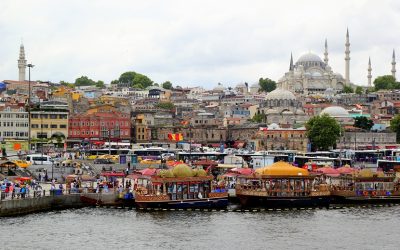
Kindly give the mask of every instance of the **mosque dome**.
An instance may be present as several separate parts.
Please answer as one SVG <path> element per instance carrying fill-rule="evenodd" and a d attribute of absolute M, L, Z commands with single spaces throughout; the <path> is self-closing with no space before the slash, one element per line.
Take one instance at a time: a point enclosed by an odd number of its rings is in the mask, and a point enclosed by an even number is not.
<path fill-rule="evenodd" d="M 219 84 L 212 90 L 217 91 L 224 91 L 225 88 L 224 87 L 221 83 L 217 83 Z"/>
<path fill-rule="evenodd" d="M 307 53 L 300 56 L 300 57 L 297 62 L 297 63 L 306 62 L 323 62 L 319 56 L 315 54 L 311 53 Z"/>
<path fill-rule="evenodd" d="M 288 90 L 285 90 L 283 89 L 278 88 L 268 93 L 265 99 L 268 100 L 296 100 L 296 98 L 294 94 Z"/>
<path fill-rule="evenodd" d="M 303 115 L 306 113 L 301 109 L 297 109 L 295 113 L 298 115 Z"/>
<path fill-rule="evenodd" d="M 259 88 L 260 87 L 259 83 L 255 83 L 250 86 L 252 88 Z"/>
<path fill-rule="evenodd" d="M 246 88 L 246 85 L 244 83 L 240 83 L 236 85 L 236 88 Z"/>
<path fill-rule="evenodd" d="M 331 116 L 334 117 L 349 117 L 349 112 L 342 107 L 338 106 L 331 106 L 326 108 L 321 111 L 320 115 L 326 114 Z"/>
<path fill-rule="evenodd" d="M 288 110 L 286 110 L 282 112 L 282 115 L 293 115 L 293 112 Z"/>

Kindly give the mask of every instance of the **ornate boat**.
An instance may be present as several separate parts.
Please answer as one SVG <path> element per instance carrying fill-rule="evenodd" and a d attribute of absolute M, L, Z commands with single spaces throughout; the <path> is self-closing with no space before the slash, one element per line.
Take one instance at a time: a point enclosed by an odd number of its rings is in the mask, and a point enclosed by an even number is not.
<path fill-rule="evenodd" d="M 172 208 L 176 209 L 199 208 L 225 208 L 228 204 L 228 193 L 224 190 L 217 189 L 213 182 L 213 176 L 208 176 L 204 170 L 193 170 L 185 164 L 180 164 L 169 170 L 163 170 L 159 172 L 158 176 L 153 176 L 149 178 L 145 186 L 139 186 L 136 188 L 135 199 L 136 206 L 140 208 Z"/>
<path fill-rule="evenodd" d="M 248 176 L 239 176 L 236 185 L 236 194 L 242 206 L 247 207 L 283 208 L 291 208 L 296 207 L 300 208 L 313 207 L 328 207 L 330 203 L 330 192 L 327 185 L 317 176 L 311 175 L 308 170 L 299 168 L 291 165 L 285 162 L 278 162 L 263 168 L 257 169 L 255 174 Z"/>
<path fill-rule="evenodd" d="M 341 175 L 339 178 L 332 178 L 331 191 L 332 198 L 332 203 L 337 204 L 367 204 L 400 203 L 400 184 L 396 177 L 395 173 L 389 173 L 377 172 L 375 173 L 368 169 L 364 169 L 357 173 Z"/>

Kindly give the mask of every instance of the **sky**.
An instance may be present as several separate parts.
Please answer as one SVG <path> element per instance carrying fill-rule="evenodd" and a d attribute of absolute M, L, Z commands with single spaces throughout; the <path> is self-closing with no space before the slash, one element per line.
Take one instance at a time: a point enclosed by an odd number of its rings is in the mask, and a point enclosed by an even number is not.
<path fill-rule="evenodd" d="M 73 82 L 83 74 L 94 80 L 102 80 L 106 83 L 118 78 L 122 72 L 135 71 L 146 75 L 155 82 L 171 81 L 174 86 L 192 87 L 200 85 L 210 90 L 220 82 L 225 86 L 234 86 L 242 82 L 255 83 L 261 77 L 267 77 L 276 81 L 288 71 L 290 54 L 293 53 L 294 61 L 304 53 L 313 52 L 323 58 L 324 42 L 327 38 L 329 50 L 329 63 L 334 71 L 344 75 L 344 48 L 346 29 L 349 28 L 351 48 L 350 80 L 357 85 L 367 85 L 367 59 L 371 56 L 373 80 L 376 76 L 390 74 L 392 53 L 394 48 L 400 60 L 400 1 L 339 0 L 335 1 L 289 0 L 272 1 L 264 0 L 259 1 L 209 0 L 196 1 L 186 0 L 180 1 L 168 0 L 129 1 L 75 0 L 61 1 L 1 0 L 0 5 L 0 79 L 18 80 L 17 62 L 20 43 L 24 43 L 27 60 L 36 66 L 31 70 L 31 79 L 56 82 L 62 81 Z"/>

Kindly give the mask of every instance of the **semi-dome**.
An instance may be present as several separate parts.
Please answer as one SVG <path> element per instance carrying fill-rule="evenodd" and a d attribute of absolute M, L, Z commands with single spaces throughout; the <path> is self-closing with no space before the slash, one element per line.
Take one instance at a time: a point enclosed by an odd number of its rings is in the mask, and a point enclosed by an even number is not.
<path fill-rule="evenodd" d="M 349 112 L 345 109 L 343 107 L 337 106 L 331 106 L 326 108 L 321 111 L 320 115 L 326 114 L 331 116 L 334 117 L 349 117 Z"/>
<path fill-rule="evenodd" d="M 273 164 L 256 170 L 256 174 L 257 173 L 261 175 L 276 176 L 308 176 L 309 174 L 308 170 L 297 167 L 294 166 L 286 162 L 281 161 Z"/>
<path fill-rule="evenodd" d="M 219 84 L 212 90 L 217 91 L 224 91 L 225 88 L 224 87 L 221 83 L 217 83 Z"/>
<path fill-rule="evenodd" d="M 296 99 L 295 95 L 291 92 L 290 91 L 278 88 L 272 91 L 273 92 L 268 93 L 265 99 L 268 100 L 296 100 Z"/>
<path fill-rule="evenodd" d="M 297 62 L 297 63 L 304 62 L 323 62 L 319 56 L 315 54 L 311 53 L 306 53 L 299 57 L 298 61 Z"/>
<path fill-rule="evenodd" d="M 236 88 L 244 88 L 242 87 L 246 88 L 246 84 L 244 83 L 240 83 L 236 85 Z"/>
<path fill-rule="evenodd" d="M 278 114 L 279 112 L 275 109 L 271 108 L 267 110 L 266 113 L 269 114 Z"/>

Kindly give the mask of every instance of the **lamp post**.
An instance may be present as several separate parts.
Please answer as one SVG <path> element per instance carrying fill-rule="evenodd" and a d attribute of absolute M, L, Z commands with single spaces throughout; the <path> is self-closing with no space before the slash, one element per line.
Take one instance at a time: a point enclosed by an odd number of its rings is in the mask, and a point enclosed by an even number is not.
<path fill-rule="evenodd" d="M 35 67 L 34 66 L 33 64 L 28 64 L 26 65 L 28 68 L 28 124 L 29 128 L 28 129 L 28 153 L 30 152 L 31 148 L 31 79 L 30 75 L 31 77 L 30 71 L 31 73 L 31 68 Z"/>

